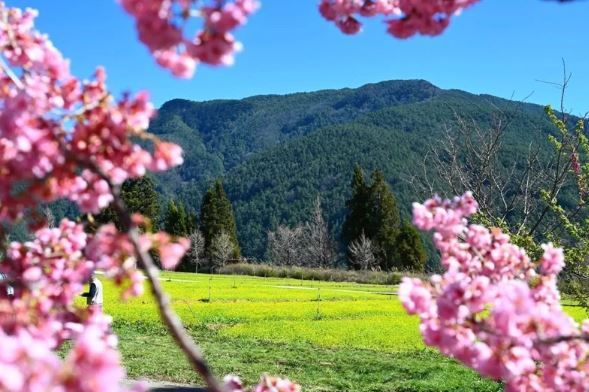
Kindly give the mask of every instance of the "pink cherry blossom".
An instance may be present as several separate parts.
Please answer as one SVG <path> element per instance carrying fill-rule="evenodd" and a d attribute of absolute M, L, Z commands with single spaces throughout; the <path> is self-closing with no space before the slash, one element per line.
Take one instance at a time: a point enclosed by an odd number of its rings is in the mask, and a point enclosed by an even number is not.
<path fill-rule="evenodd" d="M 565 264 L 564 259 L 563 250 L 560 248 L 554 248 L 551 243 L 542 245 L 544 252 L 543 256 L 542 256 L 540 268 L 542 273 L 546 275 L 557 275 L 561 271 Z"/>
<path fill-rule="evenodd" d="M 158 249 L 160 256 L 162 267 L 166 269 L 174 269 L 190 246 L 190 241 L 185 238 L 181 238 L 177 239 L 177 242 L 173 242 L 170 236 L 165 233 L 157 233 L 153 235 L 152 240 L 154 244 L 154 247 Z"/>
<path fill-rule="evenodd" d="M 233 61 L 233 56 L 241 48 L 241 44 L 236 41 L 231 34 L 233 30 L 246 23 L 248 18 L 259 6 L 255 0 L 236 0 L 225 2 L 221 2 L 214 0 L 204 1 L 197 7 L 192 2 L 183 0 L 154 0 L 147 2 L 143 0 L 120 0 L 123 7 L 135 20 L 140 41 L 144 43 L 152 53 L 158 64 L 168 69 L 177 77 L 188 78 L 192 76 L 197 64 L 201 62 L 212 65 L 231 65 Z M 187 36 L 180 26 L 185 24 L 189 18 L 202 18 L 202 28 L 195 33 L 193 37 Z M 179 15 L 175 10 L 181 10 Z"/>
<path fill-rule="evenodd" d="M 301 387 L 295 383 L 294 383 L 289 380 L 276 377 L 263 376 L 260 381 L 260 382 L 253 392 L 301 392 Z"/>
<path fill-rule="evenodd" d="M 445 274 L 432 276 L 428 282 L 417 279 L 404 279 L 399 289 L 399 298 L 408 312 L 420 316 L 420 327 L 425 343 L 438 349 L 445 355 L 455 358 L 485 376 L 505 381 L 506 390 L 515 391 L 527 390 L 582 391 L 589 387 L 589 369 L 584 363 L 589 353 L 589 344 L 582 340 L 569 339 L 555 344 L 549 341 L 560 336 L 580 336 L 587 333 L 586 322 L 582 330 L 562 309 L 555 278 L 564 265 L 563 251 L 548 244 L 543 246 L 544 251 L 538 266 L 529 259 L 524 250 L 510 243 L 509 236 L 495 228 L 491 230 L 479 225 L 468 224 L 467 218 L 476 211 L 476 202 L 469 193 L 452 200 L 442 200 L 438 196 L 421 204 L 414 204 L 414 223 L 420 228 L 434 231 L 434 242 L 441 254 L 441 263 L 445 270 Z"/>
<path fill-rule="evenodd" d="M 441 34 L 449 24 L 451 17 L 459 13 L 464 9 L 477 2 L 476 0 L 353 0 L 321 0 L 319 7 L 320 14 L 326 19 L 334 22 L 341 31 L 347 34 L 355 34 L 361 30 L 361 24 L 355 16 L 372 17 L 379 15 L 386 17 L 385 22 L 388 26 L 387 32 L 398 38 L 408 38 L 416 34 L 433 36 Z"/>

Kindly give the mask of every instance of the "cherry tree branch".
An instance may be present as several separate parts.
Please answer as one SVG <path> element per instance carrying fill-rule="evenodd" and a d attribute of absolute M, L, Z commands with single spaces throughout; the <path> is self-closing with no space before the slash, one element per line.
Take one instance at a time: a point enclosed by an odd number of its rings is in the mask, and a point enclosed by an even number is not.
<path fill-rule="evenodd" d="M 22 82 L 9 66 L 4 60 L 1 56 L 0 58 L 0 71 L 2 71 L 7 75 L 17 88 L 21 90 L 25 88 Z"/>
<path fill-rule="evenodd" d="M 82 164 L 92 170 L 109 183 L 114 198 L 112 205 L 117 214 L 121 224 L 122 231 L 127 233 L 133 246 L 139 266 L 143 268 L 146 277 L 149 282 L 152 294 L 156 300 L 161 317 L 167 328 L 177 344 L 184 353 L 193 369 L 200 374 L 206 383 L 208 392 L 226 392 L 219 382 L 206 362 L 200 349 L 188 333 L 178 316 L 171 307 L 170 300 L 163 288 L 158 278 L 159 271 L 149 253 L 140 247 L 139 229 L 133 222 L 130 214 L 120 194 L 120 187 L 112 184 L 109 177 L 93 162 L 83 161 Z"/>
<path fill-rule="evenodd" d="M 557 336 L 552 338 L 542 339 L 538 341 L 538 343 L 543 344 L 551 345 L 554 344 L 571 341 L 578 340 L 589 342 L 589 335 L 587 334 L 582 334 L 580 335 L 567 335 Z"/>

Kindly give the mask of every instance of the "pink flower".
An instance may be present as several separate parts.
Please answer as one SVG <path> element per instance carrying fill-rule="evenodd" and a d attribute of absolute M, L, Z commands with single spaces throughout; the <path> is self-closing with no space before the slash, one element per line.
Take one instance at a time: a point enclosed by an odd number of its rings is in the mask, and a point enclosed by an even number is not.
<path fill-rule="evenodd" d="M 457 0 L 439 1 L 429 0 L 407 1 L 373 0 L 321 0 L 319 7 L 320 14 L 326 19 L 334 22 L 344 33 L 353 34 L 360 31 L 360 23 L 353 17 L 357 15 L 372 17 L 379 14 L 387 17 L 388 32 L 398 38 L 407 38 L 416 34 L 431 35 L 438 35 L 449 25 L 450 18 L 477 1 L 475 0 Z"/>
<path fill-rule="evenodd" d="M 120 385 L 125 374 L 120 364 L 120 357 L 117 351 L 108 345 L 103 338 L 103 332 L 93 326 L 89 326 L 85 330 L 76 340 L 74 347 L 66 359 L 65 367 L 71 369 L 69 374 L 68 372 L 61 376 L 64 378 L 63 382 L 73 390 L 82 392 L 105 391 L 115 391 L 120 389 Z"/>
<path fill-rule="evenodd" d="M 557 275 L 561 271 L 565 264 L 564 260 L 564 256 L 562 248 L 554 248 L 551 243 L 541 245 L 544 252 L 540 262 L 540 268 L 541 272 L 545 275 Z"/>
<path fill-rule="evenodd" d="M 153 53 L 154 57 L 159 65 L 170 70 L 174 76 L 187 79 L 192 77 L 196 69 L 197 61 L 186 53 L 180 54 L 171 50 L 158 50 Z"/>
<path fill-rule="evenodd" d="M 514 378 L 535 371 L 536 365 L 534 361 L 531 357 L 530 351 L 528 348 L 515 346 L 509 350 L 509 352 L 505 354 L 506 357 L 504 366 L 509 373 L 509 378 L 513 377 Z"/>
<path fill-rule="evenodd" d="M 153 161 L 150 167 L 151 170 L 156 171 L 163 171 L 175 166 L 183 164 L 182 149 L 178 145 L 170 143 L 164 142 L 160 142 L 156 143 L 153 157 Z"/>
<path fill-rule="evenodd" d="M 287 379 L 283 379 L 276 377 L 263 376 L 254 391 L 257 392 L 301 392 L 301 387 Z"/>
<path fill-rule="evenodd" d="M 495 228 L 489 230 L 479 225 L 469 225 L 465 218 L 476 212 L 476 202 L 469 193 L 451 200 L 431 199 L 422 204 L 414 204 L 414 221 L 423 229 L 434 229 L 434 243 L 441 255 L 441 264 L 445 269 L 444 275 L 433 275 L 427 283 L 414 279 L 405 278 L 399 288 L 399 297 L 409 314 L 418 314 L 420 321 L 420 330 L 426 344 L 438 348 L 443 354 L 458 360 L 485 376 L 504 380 L 507 390 L 517 391 L 526 390 L 583 391 L 589 387 L 589 369 L 584 362 L 589 354 L 589 344 L 579 340 L 564 341 L 557 344 L 544 343 L 546 339 L 562 336 L 574 336 L 585 332 L 586 324 L 581 331 L 571 317 L 564 313 L 560 305 L 556 276 L 564 265 L 563 252 L 549 244 L 543 246 L 544 254 L 540 262 L 540 276 L 524 250 L 510 243 L 507 235 Z"/>
<path fill-rule="evenodd" d="M 241 381 L 238 376 L 228 375 L 224 377 L 224 388 L 230 392 L 245 392 Z"/>
<path fill-rule="evenodd" d="M 432 305 L 432 298 L 429 290 L 425 288 L 420 280 L 418 279 L 403 278 L 403 280 L 398 291 L 399 298 L 410 315 L 411 314 L 423 314 L 427 313 Z"/>
<path fill-rule="evenodd" d="M 168 234 L 164 233 L 156 233 L 152 236 L 155 247 L 159 250 L 162 266 L 166 269 L 173 269 L 180 261 L 190 246 L 190 241 L 186 238 L 178 238 L 174 243 Z"/>
<path fill-rule="evenodd" d="M 361 29 L 361 25 L 356 19 L 352 17 L 348 17 L 348 18 L 341 20 L 336 23 L 337 25 L 343 33 L 348 34 L 357 34 Z"/>
<path fill-rule="evenodd" d="M 235 0 L 226 2 L 210 1 L 205 1 L 198 3 L 199 9 L 193 9 L 194 4 L 185 0 L 155 0 L 147 4 L 142 0 L 121 0 L 124 9 L 135 19 L 140 40 L 145 44 L 152 53 L 158 64 L 170 70 L 175 76 L 185 78 L 192 77 L 197 64 L 201 62 L 214 65 L 230 65 L 233 61 L 233 55 L 241 46 L 231 37 L 231 32 L 245 23 L 249 17 L 259 6 L 258 2 L 251 0 Z M 202 27 L 196 31 L 192 37 L 188 36 L 179 26 L 187 25 L 185 20 L 197 15 L 202 18 Z"/>

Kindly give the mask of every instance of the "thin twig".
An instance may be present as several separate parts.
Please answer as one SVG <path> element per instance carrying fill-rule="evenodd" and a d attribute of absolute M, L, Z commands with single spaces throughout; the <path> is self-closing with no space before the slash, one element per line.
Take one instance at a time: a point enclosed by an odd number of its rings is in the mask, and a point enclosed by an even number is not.
<path fill-rule="evenodd" d="M 16 87 L 20 90 L 24 89 L 24 85 L 22 82 L 4 60 L 1 56 L 0 58 L 0 69 L 9 77 Z"/>
<path fill-rule="evenodd" d="M 559 336 L 551 338 L 543 339 L 538 340 L 537 342 L 541 344 L 546 344 L 548 345 L 577 340 L 588 341 L 589 341 L 589 335 L 587 334 L 581 334 L 579 335 L 567 335 Z"/>

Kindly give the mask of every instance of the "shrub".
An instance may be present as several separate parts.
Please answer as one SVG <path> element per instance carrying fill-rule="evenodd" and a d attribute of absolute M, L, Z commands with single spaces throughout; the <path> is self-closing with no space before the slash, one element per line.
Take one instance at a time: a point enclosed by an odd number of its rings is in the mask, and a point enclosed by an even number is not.
<path fill-rule="evenodd" d="M 364 284 L 372 284 L 395 285 L 400 283 L 402 275 L 398 272 L 366 271 L 358 271 L 334 269 L 319 269 L 300 267 L 275 266 L 267 264 L 260 264 L 238 263 L 225 266 L 218 271 L 222 274 L 239 275 L 280 278 L 289 278 L 303 280 L 311 280 L 341 282 L 352 282 Z"/>

